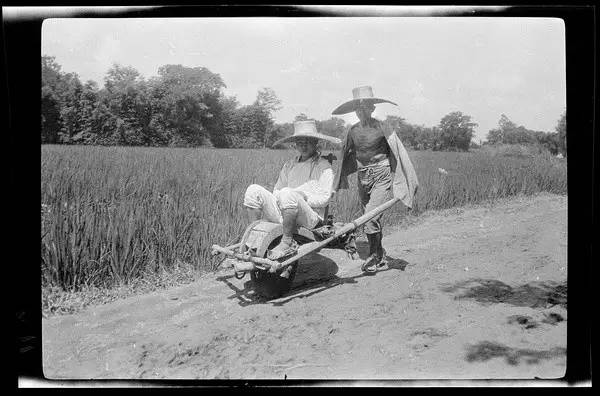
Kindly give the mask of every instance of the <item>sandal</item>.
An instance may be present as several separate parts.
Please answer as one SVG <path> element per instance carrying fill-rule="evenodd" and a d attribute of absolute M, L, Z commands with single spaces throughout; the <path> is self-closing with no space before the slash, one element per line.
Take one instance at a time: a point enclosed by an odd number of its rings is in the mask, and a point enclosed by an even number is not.
<path fill-rule="evenodd" d="M 376 266 L 378 268 L 384 267 L 388 262 L 387 260 L 386 253 L 385 249 L 383 249 L 382 257 L 381 258 L 379 262 Z"/>
<path fill-rule="evenodd" d="M 372 254 L 365 260 L 361 266 L 361 270 L 366 273 L 373 273 L 377 271 L 377 266 L 381 259 L 374 254 Z"/>
<path fill-rule="evenodd" d="M 279 276 L 283 278 L 284 278 L 288 279 L 290 276 L 292 271 L 292 267 L 293 266 L 289 265 L 287 267 L 283 269 Z"/>
<path fill-rule="evenodd" d="M 386 252 L 384 248 L 382 254 L 380 257 L 375 254 L 371 254 L 365 261 L 361 266 L 361 271 L 371 273 L 377 271 L 377 269 L 384 267 L 387 263 Z"/>
<path fill-rule="evenodd" d="M 274 249 L 269 251 L 267 255 L 267 258 L 271 260 L 280 260 L 283 258 L 294 255 L 297 252 L 298 248 L 298 243 L 294 240 L 292 240 L 292 244 L 289 246 L 281 250 L 276 250 L 279 245 L 274 248 Z"/>

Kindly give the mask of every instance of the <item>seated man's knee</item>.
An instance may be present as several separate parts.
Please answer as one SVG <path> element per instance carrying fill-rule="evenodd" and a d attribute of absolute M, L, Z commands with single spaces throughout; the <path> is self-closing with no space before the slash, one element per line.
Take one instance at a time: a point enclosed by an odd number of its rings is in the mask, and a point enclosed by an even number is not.
<path fill-rule="evenodd" d="M 252 184 L 247 187 L 245 195 L 255 195 L 261 193 L 263 189 L 265 188 L 257 184 Z"/>
<path fill-rule="evenodd" d="M 256 184 L 251 184 L 246 190 L 244 197 L 244 206 L 251 208 L 259 208 L 263 201 L 262 196 L 266 190 L 265 188 L 261 186 Z"/>
<path fill-rule="evenodd" d="M 300 194 L 292 189 L 286 187 L 279 192 L 278 201 L 279 208 L 283 210 L 288 209 L 298 209 L 298 200 L 302 198 Z"/>

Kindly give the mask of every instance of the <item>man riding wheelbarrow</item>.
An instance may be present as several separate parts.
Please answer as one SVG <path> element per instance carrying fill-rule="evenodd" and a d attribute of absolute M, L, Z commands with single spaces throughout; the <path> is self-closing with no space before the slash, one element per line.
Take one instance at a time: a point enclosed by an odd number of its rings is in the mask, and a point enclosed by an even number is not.
<path fill-rule="evenodd" d="M 325 247 L 341 247 L 352 256 L 356 251 L 353 230 L 354 226 L 345 228 L 344 233 L 337 232 L 345 225 L 341 223 L 333 223 L 332 216 L 328 216 L 328 205 L 332 195 L 332 186 L 334 175 L 331 164 L 335 157 L 331 154 L 322 157 L 318 147 L 320 141 L 326 141 L 340 145 L 341 140 L 318 132 L 314 120 L 294 122 L 294 132 L 292 136 L 278 140 L 275 145 L 288 142 L 294 144 L 299 155 L 283 164 L 272 193 L 260 185 L 250 185 L 245 192 L 243 204 L 246 208 L 250 223 L 239 242 L 233 245 L 225 247 L 212 245 L 213 254 L 224 254 L 230 259 L 223 261 L 222 267 L 233 267 L 237 278 L 241 279 L 246 273 L 250 273 L 255 292 L 263 297 L 274 298 L 286 293 L 290 288 L 295 275 L 298 261 L 301 257 Z"/>
<path fill-rule="evenodd" d="M 314 120 L 294 122 L 294 135 L 275 141 L 274 146 L 284 143 L 293 143 L 299 155 L 285 163 L 280 172 L 272 193 L 261 186 L 254 184 L 249 186 L 246 191 L 243 204 L 247 209 L 249 221 L 265 220 L 274 223 L 281 223 L 283 228 L 280 242 L 266 253 L 269 260 L 277 260 L 297 254 L 298 244 L 294 237 L 298 227 L 313 229 L 324 220 L 325 209 L 328 205 L 332 194 L 332 186 L 334 175 L 330 162 L 323 158 L 318 148 L 319 141 L 326 141 L 336 144 L 341 144 L 340 139 L 319 133 Z M 288 278 L 292 267 L 288 265 L 280 276 Z"/>

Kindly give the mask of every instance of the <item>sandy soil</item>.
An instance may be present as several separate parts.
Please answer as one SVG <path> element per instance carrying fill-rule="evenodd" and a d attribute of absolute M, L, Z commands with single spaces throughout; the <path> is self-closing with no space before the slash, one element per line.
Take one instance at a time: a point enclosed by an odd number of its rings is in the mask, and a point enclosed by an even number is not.
<path fill-rule="evenodd" d="M 300 263 L 293 291 L 280 299 L 264 302 L 252 296 L 249 276 L 237 281 L 229 270 L 205 276 L 193 284 L 89 308 L 77 314 L 42 319 L 43 367 L 47 379 L 215 378 L 326 379 L 558 378 L 564 376 L 566 365 L 567 196 L 544 195 L 523 197 L 488 205 L 430 213 L 406 229 L 398 229 L 383 239 L 391 263 L 373 276 L 360 273 L 360 260 L 350 260 L 342 250 L 325 249 Z M 362 256 L 367 243 L 360 243 Z"/>

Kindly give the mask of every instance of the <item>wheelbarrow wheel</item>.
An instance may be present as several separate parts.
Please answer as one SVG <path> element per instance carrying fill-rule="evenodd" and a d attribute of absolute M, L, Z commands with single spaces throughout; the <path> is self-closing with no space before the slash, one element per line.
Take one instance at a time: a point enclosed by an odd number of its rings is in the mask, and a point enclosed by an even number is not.
<path fill-rule="evenodd" d="M 251 280 L 253 284 L 255 292 L 266 299 L 274 299 L 280 297 L 285 294 L 290 290 L 297 271 L 297 262 L 290 264 L 290 272 L 288 278 L 281 277 L 282 269 L 272 273 L 265 270 L 253 270 L 250 272 Z M 277 238 L 270 244 L 268 250 L 274 247 L 280 242 L 280 237 Z"/>
<path fill-rule="evenodd" d="M 255 292 L 266 299 L 274 299 L 285 295 L 291 288 L 297 269 L 297 263 L 291 264 L 290 276 L 286 278 L 280 276 L 282 270 L 273 273 L 263 270 L 255 270 L 251 271 L 251 279 L 254 285 Z"/>

